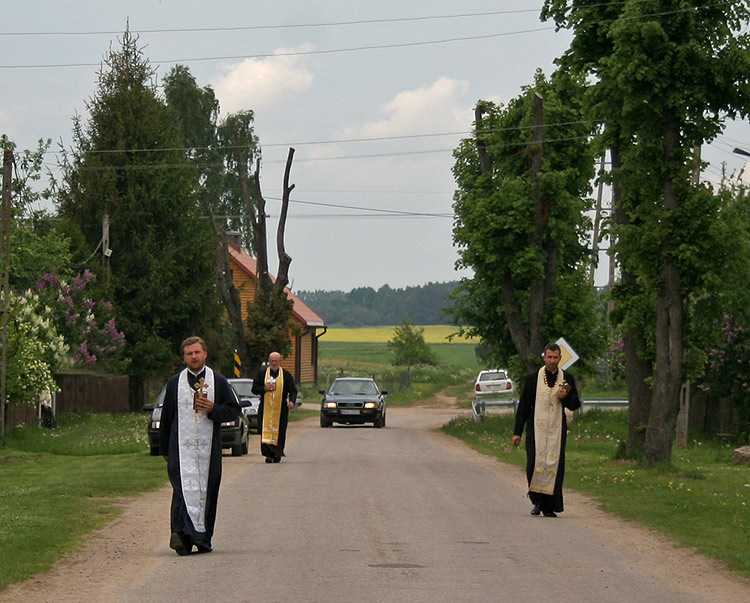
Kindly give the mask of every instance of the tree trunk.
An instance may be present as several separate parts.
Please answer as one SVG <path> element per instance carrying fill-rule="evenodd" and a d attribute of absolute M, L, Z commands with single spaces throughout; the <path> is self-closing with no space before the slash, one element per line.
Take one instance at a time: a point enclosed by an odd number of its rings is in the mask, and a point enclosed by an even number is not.
<path fill-rule="evenodd" d="M 228 243 L 225 233 L 220 231 L 216 223 L 211 206 L 207 198 L 203 196 L 203 204 L 213 230 L 216 252 L 215 273 L 218 290 L 229 319 L 233 335 L 234 346 L 242 362 L 243 376 L 247 376 L 246 372 L 250 356 L 247 341 L 245 335 L 240 294 L 233 283 L 228 250 Z"/>
<path fill-rule="evenodd" d="M 628 328 L 622 334 L 629 404 L 628 433 L 625 454 L 627 458 L 640 459 L 643 453 L 646 428 L 648 423 L 652 396 L 650 381 L 653 369 L 651 362 L 640 357 L 639 350 L 645 350 L 645 344 L 642 334 L 633 328 Z M 615 182 L 612 187 L 612 195 L 613 217 L 617 226 L 625 226 L 630 224 L 631 220 L 625 209 L 621 187 Z M 635 276 L 621 263 L 621 281 L 628 286 L 634 295 L 641 295 L 642 291 Z M 619 147 L 611 147 L 610 154 L 613 171 L 617 171 L 621 166 Z"/>
<path fill-rule="evenodd" d="M 543 153 L 544 125 L 543 98 L 536 92 L 532 100 L 532 116 L 531 139 L 529 148 L 530 160 L 531 199 L 535 208 L 535 233 L 532 243 L 538 250 L 538 258 L 544 269 L 544 276 L 542 280 L 531 284 L 529 291 L 530 296 L 529 305 L 529 342 L 531 350 L 537 350 L 541 353 L 541 323 L 545 308 L 545 304 L 549 293 L 548 289 L 550 276 L 550 256 L 548 247 L 551 242 L 547 236 L 550 212 L 549 203 L 540 195 L 538 178 L 542 167 Z M 553 288 L 554 286 L 554 273 L 551 274 Z"/>
<path fill-rule="evenodd" d="M 292 258 L 286 253 L 284 242 L 285 227 L 290 199 L 290 195 L 295 185 L 289 185 L 289 179 L 293 158 L 295 152 L 294 148 L 290 148 L 289 151 L 284 175 L 283 188 L 282 204 L 277 233 L 277 252 L 279 260 L 279 267 L 276 279 L 276 287 L 283 291 L 289 282 L 288 273 Z"/>
<path fill-rule="evenodd" d="M 657 304 L 655 340 L 656 355 L 653 398 L 645 440 L 643 461 L 645 466 L 656 466 L 669 460 L 674 438 L 676 419 L 680 406 L 680 390 L 683 378 L 684 326 L 685 322 L 680 271 L 674 260 L 668 233 L 660 248 L 660 288 Z M 676 162 L 675 156 L 679 147 L 679 132 L 672 119 L 668 119 L 665 134 L 665 156 L 666 174 L 663 190 L 666 218 L 670 223 L 679 203 L 670 169 Z"/>

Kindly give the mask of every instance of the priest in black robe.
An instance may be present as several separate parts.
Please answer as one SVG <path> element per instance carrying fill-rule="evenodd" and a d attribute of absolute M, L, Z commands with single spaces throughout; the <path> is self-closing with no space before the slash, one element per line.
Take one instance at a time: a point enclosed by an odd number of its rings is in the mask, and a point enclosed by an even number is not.
<path fill-rule="evenodd" d="M 268 359 L 268 366 L 260 370 L 253 381 L 252 391 L 261 398 L 259 409 L 259 423 L 261 430 L 261 453 L 265 458 L 265 463 L 280 463 L 284 453 L 289 410 L 294 408 L 297 396 L 297 390 L 293 375 L 288 371 L 280 367 L 281 355 L 277 352 L 272 352 Z"/>
<path fill-rule="evenodd" d="M 565 452 L 567 429 L 566 409 L 573 411 L 580 408 L 581 404 L 573 375 L 558 367 L 561 357 L 560 346 L 552 342 L 545 347 L 543 358 L 545 366 L 527 376 L 522 387 L 515 419 L 513 446 L 519 446 L 525 426 L 526 432 L 527 478 L 529 485 L 529 497 L 533 505 L 531 515 L 537 516 L 542 514 L 546 517 L 556 517 L 556 513 L 564 511 L 562 487 L 565 467 Z"/>
<path fill-rule="evenodd" d="M 170 546 L 179 556 L 190 554 L 195 546 L 198 553 L 211 552 L 222 466 L 221 422 L 234 422 L 240 415 L 241 408 L 227 380 L 206 365 L 207 352 L 204 341 L 198 337 L 190 337 L 183 342 L 181 348 L 186 368 L 168 380 L 160 423 L 160 453 L 167 462 L 168 475 L 173 488 L 171 507 L 171 529 Z"/>

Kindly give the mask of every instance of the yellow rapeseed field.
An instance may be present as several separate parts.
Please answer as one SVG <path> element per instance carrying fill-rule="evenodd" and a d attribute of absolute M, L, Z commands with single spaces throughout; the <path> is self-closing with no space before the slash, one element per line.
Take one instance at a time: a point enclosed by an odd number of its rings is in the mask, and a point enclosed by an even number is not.
<path fill-rule="evenodd" d="M 320 340 L 328 342 L 359 343 L 384 343 L 392 339 L 394 335 L 395 326 L 380 326 L 376 327 L 346 328 L 330 328 Z M 456 331 L 455 327 L 448 325 L 428 325 L 420 328 L 424 329 L 424 339 L 426 343 L 449 343 L 447 337 Z M 455 337 L 452 343 L 474 343 L 472 339 Z"/>

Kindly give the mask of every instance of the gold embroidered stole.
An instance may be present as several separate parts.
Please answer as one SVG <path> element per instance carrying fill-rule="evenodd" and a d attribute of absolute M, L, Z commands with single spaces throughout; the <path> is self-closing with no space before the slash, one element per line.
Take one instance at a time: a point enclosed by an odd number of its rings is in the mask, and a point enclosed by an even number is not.
<path fill-rule="evenodd" d="M 547 387 L 545 376 L 545 368 L 543 367 L 538 371 L 534 415 L 535 459 L 534 472 L 530 483 L 529 490 L 538 493 L 552 495 L 554 491 L 555 480 L 558 468 L 562 439 L 562 430 L 563 404 L 555 394 L 563 382 L 563 370 L 558 370 L 554 387 Z"/>
<path fill-rule="evenodd" d="M 264 395 L 263 419 L 262 432 L 262 443 L 266 444 L 277 445 L 278 441 L 281 410 L 282 410 L 284 378 L 283 377 L 283 369 L 279 366 L 279 373 L 277 378 L 275 379 L 276 389 L 272 391 L 266 391 Z M 265 374 L 264 383 L 268 383 L 269 380 L 273 381 L 270 372 L 270 367 L 268 367 Z"/>

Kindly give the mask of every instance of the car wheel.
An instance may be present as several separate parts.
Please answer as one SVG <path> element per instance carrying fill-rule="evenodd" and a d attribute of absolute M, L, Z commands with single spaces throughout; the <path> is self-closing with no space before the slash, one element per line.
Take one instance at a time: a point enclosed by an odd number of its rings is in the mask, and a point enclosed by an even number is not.
<path fill-rule="evenodd" d="M 247 439 L 242 443 L 241 450 L 242 455 L 244 455 L 248 454 L 249 448 Z"/>
<path fill-rule="evenodd" d="M 385 415 L 383 412 L 374 422 L 374 427 L 379 428 L 381 428 L 385 426 Z"/>
<path fill-rule="evenodd" d="M 150 447 L 150 455 L 153 456 L 158 456 L 159 454 L 159 448 L 157 447 Z"/>
<path fill-rule="evenodd" d="M 321 414 L 320 419 L 320 425 L 322 428 L 326 428 L 330 427 L 332 423 L 324 417 Z"/>
<path fill-rule="evenodd" d="M 240 444 L 241 445 L 232 446 L 231 449 L 231 455 L 234 456 L 241 456 L 242 454 L 242 445 Z"/>

